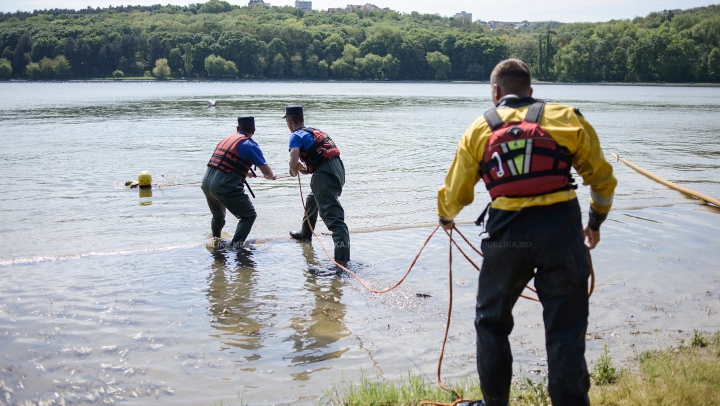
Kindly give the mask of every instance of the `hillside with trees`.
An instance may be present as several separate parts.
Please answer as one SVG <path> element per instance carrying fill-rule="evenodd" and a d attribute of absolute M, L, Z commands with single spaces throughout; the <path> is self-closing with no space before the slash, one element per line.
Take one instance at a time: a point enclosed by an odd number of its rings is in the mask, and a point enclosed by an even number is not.
<path fill-rule="evenodd" d="M 304 11 L 293 7 L 235 6 L 224 1 L 213 0 L 188 6 L 128 6 L 74 10 L 55 9 L 0 14 L 0 78 L 35 79 L 90 78 L 136 76 L 203 78 L 219 78 L 414 80 L 487 80 L 494 65 L 503 58 L 516 57 L 530 63 L 535 78 L 550 81 L 581 82 L 720 82 L 720 6 L 658 12 L 630 20 L 617 20 L 601 23 L 546 23 L 504 24 L 492 30 L 488 24 L 419 13 L 402 14 L 391 10 L 355 11 Z"/>

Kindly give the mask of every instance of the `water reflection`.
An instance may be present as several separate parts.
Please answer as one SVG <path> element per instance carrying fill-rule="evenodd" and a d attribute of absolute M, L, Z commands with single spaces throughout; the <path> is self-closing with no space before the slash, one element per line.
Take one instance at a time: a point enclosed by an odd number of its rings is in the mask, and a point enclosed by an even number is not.
<path fill-rule="evenodd" d="M 152 198 L 153 194 L 152 193 L 152 189 L 148 188 L 140 188 L 138 189 L 139 193 L 139 198 L 142 199 L 149 199 L 147 200 L 141 200 L 139 204 L 142 206 L 147 206 L 152 205 L 152 201 L 148 198 Z"/>
<path fill-rule="evenodd" d="M 249 361 L 256 360 L 262 358 L 258 352 L 263 346 L 261 330 L 264 326 L 261 315 L 257 309 L 258 301 L 255 295 L 258 277 L 255 263 L 252 257 L 252 251 L 244 249 L 237 251 L 222 248 L 218 249 L 208 248 L 216 261 L 210 266 L 212 271 L 208 278 L 208 285 L 207 298 L 210 303 L 211 323 L 213 328 L 219 332 L 217 337 L 223 339 L 223 344 L 244 349 L 251 352 L 244 357 Z"/>
<path fill-rule="evenodd" d="M 344 324 L 344 318 L 346 313 L 345 306 L 342 302 L 342 282 L 335 271 L 325 269 L 317 259 L 311 244 L 302 244 L 303 254 L 309 267 L 305 272 L 306 281 L 304 285 L 307 290 L 314 294 L 314 306 L 308 315 L 304 313 L 290 319 L 290 326 L 296 331 L 285 341 L 294 341 L 293 346 L 294 354 L 289 359 L 293 365 L 306 365 L 339 358 L 350 349 L 336 346 L 336 342 L 350 334 Z M 294 380 L 306 380 L 310 378 L 304 373 L 299 374 L 293 374 Z"/>

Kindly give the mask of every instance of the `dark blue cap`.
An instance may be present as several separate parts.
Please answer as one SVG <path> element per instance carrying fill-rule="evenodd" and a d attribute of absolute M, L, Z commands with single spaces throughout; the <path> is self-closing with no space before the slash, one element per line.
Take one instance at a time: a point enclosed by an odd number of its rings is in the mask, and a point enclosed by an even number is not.
<path fill-rule="evenodd" d="M 254 128 L 255 124 L 254 117 L 250 116 L 246 116 L 248 117 L 238 117 L 238 125 L 241 126 L 253 126 Z"/>
<path fill-rule="evenodd" d="M 286 118 L 288 116 L 303 116 L 303 110 L 302 106 L 298 105 L 289 105 L 291 106 L 286 106 L 286 112 L 284 117 L 282 118 Z"/>

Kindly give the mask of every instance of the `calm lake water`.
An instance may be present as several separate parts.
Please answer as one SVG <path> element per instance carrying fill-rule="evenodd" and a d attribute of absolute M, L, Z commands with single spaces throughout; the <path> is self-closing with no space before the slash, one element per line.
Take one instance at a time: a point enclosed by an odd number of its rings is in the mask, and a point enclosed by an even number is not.
<path fill-rule="evenodd" d="M 336 275 L 320 246 L 289 241 L 287 231 L 299 227 L 303 214 L 296 180 L 251 180 L 258 217 L 250 237 L 260 239 L 250 253 L 210 249 L 210 214 L 198 185 L 176 185 L 200 181 L 215 143 L 235 130 L 237 115 L 256 116 L 256 139 L 276 174 L 286 174 L 288 130 L 282 118 L 285 104 L 303 104 L 308 124 L 326 130 L 339 145 L 348 175 L 342 199 L 353 243 L 351 268 L 377 287 L 386 287 L 400 277 L 436 221 L 436 196 L 464 128 L 491 106 L 488 85 L 454 83 L 4 83 L 0 84 L 0 276 L 0 399 L 12 404 L 51 399 L 68 402 L 146 404 L 151 400 L 171 404 L 310 404 L 328 401 L 324 394 L 364 374 L 393 380 L 412 372 L 433 379 L 447 311 L 447 237 L 435 237 L 408 280 L 391 294 L 371 295 L 351 278 Z M 643 349 L 675 344 L 694 330 L 720 330 L 720 274 L 717 263 L 720 244 L 720 213 L 615 163 L 619 183 L 614 207 L 593 256 L 598 286 L 592 300 L 588 360 L 595 360 L 606 342 L 619 360 Z M 613 152 L 669 180 L 720 198 L 720 88 L 536 85 L 536 97 L 577 106 L 598 131 L 606 156 Z M 473 373 L 475 361 L 473 320 L 477 272 L 455 254 L 453 319 L 443 376 L 450 380 Z M 520 300 L 512 339 L 518 373 L 542 378 L 546 371 L 540 305 Z M 149 193 L 123 187 L 146 169 L 160 186 Z M 472 221 L 490 200 L 482 185 L 477 188 L 476 201 L 458 219 Z M 477 228 L 467 225 L 461 229 L 478 244 Z M 580 186 L 578 193 L 585 211 L 589 190 Z M 207 108 L 207 99 L 217 100 L 217 108 Z M 235 230 L 232 217 L 224 230 Z"/>

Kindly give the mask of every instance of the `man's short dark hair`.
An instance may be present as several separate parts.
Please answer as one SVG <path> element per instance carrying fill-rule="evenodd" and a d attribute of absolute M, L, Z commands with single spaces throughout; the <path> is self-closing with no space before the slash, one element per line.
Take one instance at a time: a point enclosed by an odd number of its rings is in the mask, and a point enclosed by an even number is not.
<path fill-rule="evenodd" d="M 288 115 L 285 117 L 295 124 L 304 124 L 304 116 L 302 115 Z"/>
<path fill-rule="evenodd" d="M 238 127 L 238 131 L 248 134 L 250 134 L 254 133 L 255 129 L 255 126 L 245 125 L 241 125 L 239 126 Z"/>
<path fill-rule="evenodd" d="M 529 90 L 531 86 L 531 76 L 529 66 L 524 62 L 518 59 L 508 59 L 502 61 L 496 65 L 491 74 L 490 81 L 491 85 L 496 84 L 507 94 L 526 94 Z"/>

